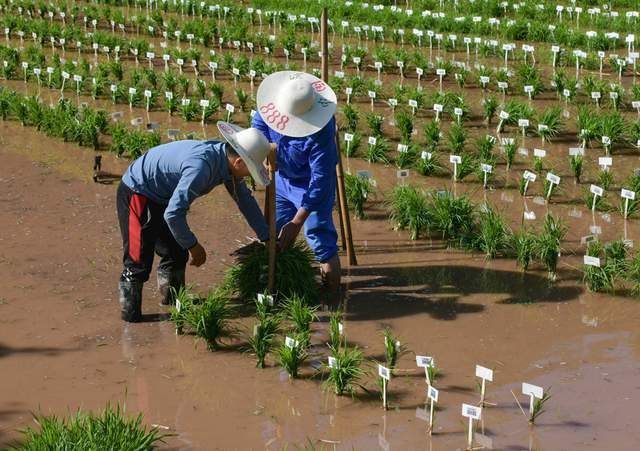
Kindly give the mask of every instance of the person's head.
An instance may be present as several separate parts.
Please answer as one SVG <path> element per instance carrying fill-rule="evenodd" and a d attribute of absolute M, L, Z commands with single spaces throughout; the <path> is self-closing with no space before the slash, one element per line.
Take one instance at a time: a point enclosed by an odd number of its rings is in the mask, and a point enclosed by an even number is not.
<path fill-rule="evenodd" d="M 225 146 L 228 163 L 229 170 L 233 176 L 242 178 L 250 175 L 250 172 L 245 162 L 229 143 L 226 143 Z"/>
<path fill-rule="evenodd" d="M 220 132 L 226 141 L 225 148 L 230 173 L 234 176 L 239 177 L 243 177 L 251 175 L 258 185 L 265 186 L 269 184 L 269 176 L 264 163 L 271 149 L 271 145 L 263 134 L 258 130 L 254 128 L 250 128 L 244 129 L 235 125 L 220 121 L 217 124 Z"/>

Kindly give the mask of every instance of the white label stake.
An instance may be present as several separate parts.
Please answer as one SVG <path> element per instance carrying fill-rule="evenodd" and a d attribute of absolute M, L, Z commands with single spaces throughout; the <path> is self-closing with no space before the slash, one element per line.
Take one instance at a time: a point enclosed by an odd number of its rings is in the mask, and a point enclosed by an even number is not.
<path fill-rule="evenodd" d="M 383 406 L 384 410 L 387 410 L 387 383 L 390 379 L 391 375 L 391 373 L 389 369 L 379 364 L 378 367 L 378 373 L 380 378 L 381 376 L 383 383 Z"/>
<path fill-rule="evenodd" d="M 493 370 L 476 364 L 475 376 L 482 379 L 481 392 L 481 405 L 484 405 L 485 397 L 486 385 L 486 381 L 493 382 Z"/>
<path fill-rule="evenodd" d="M 473 420 L 480 420 L 481 416 L 481 408 L 467 404 L 462 404 L 462 416 L 469 418 L 468 429 L 468 449 L 472 449 L 473 441 Z"/>
<path fill-rule="evenodd" d="M 438 399 L 439 391 L 430 385 L 428 388 L 428 397 L 430 401 L 429 427 L 429 435 L 431 435 L 433 430 L 434 423 L 433 422 L 435 404 L 437 403 Z"/>

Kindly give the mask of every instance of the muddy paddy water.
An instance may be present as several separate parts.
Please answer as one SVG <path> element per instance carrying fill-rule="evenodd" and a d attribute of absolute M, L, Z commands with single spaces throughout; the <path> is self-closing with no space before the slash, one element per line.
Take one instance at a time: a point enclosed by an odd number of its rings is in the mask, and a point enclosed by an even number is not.
<path fill-rule="evenodd" d="M 399 358 L 400 375 L 389 382 L 390 410 L 385 413 L 375 395 L 338 398 L 324 391 L 311 366 L 304 367 L 302 380 L 290 381 L 271 360 L 267 370 L 254 369 L 254 358 L 242 352 L 243 338 L 229 342 L 224 350 L 212 353 L 191 337 L 177 337 L 149 282 L 143 307 L 147 322 L 128 326 L 119 320 L 116 289 L 121 255 L 114 203 L 115 186 L 90 183 L 92 153 L 44 137 L 13 123 L 0 125 L 0 241 L 0 325 L 0 442 L 3 446 L 20 437 L 16 429 L 32 424 L 31 412 L 65 414 L 78 408 L 101 409 L 107 403 L 125 400 L 129 412 L 142 412 L 147 423 L 168 427 L 167 449 L 292 449 L 310 443 L 329 449 L 463 449 L 466 444 L 466 423 L 460 415 L 460 403 L 476 404 L 479 400 L 474 373 L 476 363 L 494 369 L 494 382 L 487 385 L 487 400 L 497 405 L 485 408 L 479 430 L 484 444 L 511 450 L 637 449 L 640 437 L 636 414 L 640 400 L 640 304 L 634 299 L 587 293 L 581 282 L 579 240 L 593 218 L 581 205 L 582 219 L 568 214 L 574 206 L 552 205 L 552 213 L 565 217 L 570 229 L 556 284 L 550 285 L 541 267 L 522 275 L 511 260 L 487 261 L 481 256 L 443 249 L 441 242 L 409 241 L 406 234 L 393 231 L 381 205 L 374 202 L 367 210 L 370 220 L 353 222 L 360 266 L 348 269 L 345 332 L 349 342 L 362 347 L 368 358 L 383 359 L 382 327 L 390 326 L 410 352 Z M 225 192 L 217 191 L 195 204 L 189 220 L 209 254 L 208 264 L 187 274 L 201 291 L 220 280 L 231 259 L 230 254 L 249 231 Z M 424 373 L 415 366 L 414 354 L 433 355 L 442 372 L 435 385 L 440 391 L 435 434 L 429 437 L 424 416 L 426 404 Z M 534 429 L 529 427 L 513 397 L 524 381 L 550 388 L 552 397 Z M 502 201 L 503 189 L 490 192 L 487 197 L 517 225 L 523 205 L 514 188 L 512 202 Z M 614 213 L 603 229 L 604 240 L 622 237 L 624 225 Z M 314 324 L 313 351 L 321 352 L 327 338 L 326 321 Z M 127 162 L 106 159 L 106 169 L 121 173 Z M 637 223 L 631 220 L 627 227 L 627 238 L 638 240 Z M 237 320 L 240 330 L 250 331 L 252 319 Z M 375 390 L 374 366 L 364 385 Z M 485 195 L 471 187 L 474 199 Z"/>

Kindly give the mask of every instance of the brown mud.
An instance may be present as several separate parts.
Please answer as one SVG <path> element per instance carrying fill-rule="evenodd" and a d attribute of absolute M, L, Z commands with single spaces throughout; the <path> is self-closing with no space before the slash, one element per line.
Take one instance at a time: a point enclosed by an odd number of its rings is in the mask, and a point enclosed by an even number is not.
<path fill-rule="evenodd" d="M 410 351 L 399 359 L 403 371 L 389 383 L 391 409 L 385 413 L 374 393 L 339 399 L 324 391 L 311 366 L 304 367 L 302 380 L 289 381 L 271 359 L 267 370 L 255 370 L 253 357 L 242 352 L 243 339 L 232 340 L 221 352 L 212 353 L 191 337 L 177 337 L 158 302 L 152 278 L 146 289 L 143 307 L 147 322 L 130 326 L 119 321 L 116 286 L 121 257 L 119 232 L 115 215 L 115 186 L 90 183 L 91 152 L 47 138 L 15 123 L 1 123 L 0 127 L 1 277 L 4 282 L 0 302 L 2 337 L 0 344 L 0 444 L 14 443 L 20 436 L 15 430 L 33 424 L 31 412 L 63 414 L 81 407 L 93 410 L 126 398 L 127 410 L 144 413 L 146 423 L 169 428 L 168 449 L 275 449 L 308 443 L 338 449 L 464 449 L 467 427 L 460 414 L 460 403 L 478 403 L 474 370 L 476 363 L 495 369 L 495 382 L 488 384 L 488 401 L 498 405 L 484 408 L 482 429 L 495 449 L 634 449 L 640 440 L 635 413 L 640 394 L 637 382 L 640 371 L 640 305 L 631 298 L 587 293 L 581 282 L 581 253 L 562 257 L 557 282 L 551 285 L 540 267 L 522 275 L 511 260 L 486 261 L 482 256 L 447 250 L 437 241 L 410 242 L 404 233 L 393 232 L 380 203 L 366 209 L 370 219 L 353 222 L 360 266 L 345 269 L 349 291 L 345 332 L 350 343 L 360 345 L 369 359 L 383 359 L 382 327 L 390 326 Z M 195 203 L 189 220 L 210 255 L 205 267 L 188 271 L 188 277 L 201 290 L 219 281 L 231 258 L 229 254 L 250 231 L 223 191 L 216 191 Z M 434 356 L 443 373 L 435 384 L 441 391 L 434 436 L 428 436 L 424 416 L 426 386 L 423 373 L 415 368 L 414 353 Z M 523 381 L 551 388 L 552 397 L 536 427 L 530 428 L 509 391 L 518 394 Z M 566 253 L 578 248 L 592 217 L 583 206 L 582 219 L 569 216 L 572 206 L 551 205 L 552 212 L 566 216 L 570 230 Z M 505 202 L 501 189 L 487 193 L 514 225 L 519 224 L 522 201 L 514 188 L 511 202 Z M 613 213 L 609 224 L 599 217 L 605 237 L 617 238 L 624 232 L 622 220 Z M 382 191 L 394 184 L 394 169 L 372 167 Z M 321 352 L 327 330 L 323 322 L 314 325 L 313 348 Z M 105 167 L 117 174 L 128 164 L 108 157 Z M 637 223 L 629 221 L 626 237 L 637 240 Z M 456 184 L 472 188 L 474 198 L 482 199 L 484 191 L 475 184 Z M 364 385 L 375 392 L 374 366 Z M 366 169 L 369 164 L 351 159 L 353 169 Z M 242 319 L 238 327 L 249 331 L 251 319 Z M 541 215 L 547 207 L 529 202 Z M 447 179 L 434 179 L 432 186 L 448 184 Z M 525 409 L 528 401 L 519 395 Z"/>

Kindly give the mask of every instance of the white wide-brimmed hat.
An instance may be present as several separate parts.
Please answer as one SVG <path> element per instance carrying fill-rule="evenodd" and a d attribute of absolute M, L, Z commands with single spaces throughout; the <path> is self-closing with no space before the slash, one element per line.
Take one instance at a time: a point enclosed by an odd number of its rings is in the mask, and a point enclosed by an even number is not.
<path fill-rule="evenodd" d="M 270 183 L 268 172 L 264 165 L 264 161 L 268 156 L 271 145 L 263 134 L 258 130 L 254 128 L 250 128 L 244 129 L 233 124 L 222 121 L 218 121 L 217 126 L 224 139 L 232 146 L 245 163 L 250 173 L 256 182 L 262 186 L 266 186 Z"/>
<path fill-rule="evenodd" d="M 291 137 L 302 137 L 311 135 L 321 130 L 330 120 L 334 116 L 336 109 L 336 96 L 330 86 L 320 79 L 308 73 L 292 71 L 281 71 L 269 75 L 260 85 L 257 91 L 257 109 L 264 122 L 273 130 L 283 135 Z"/>

